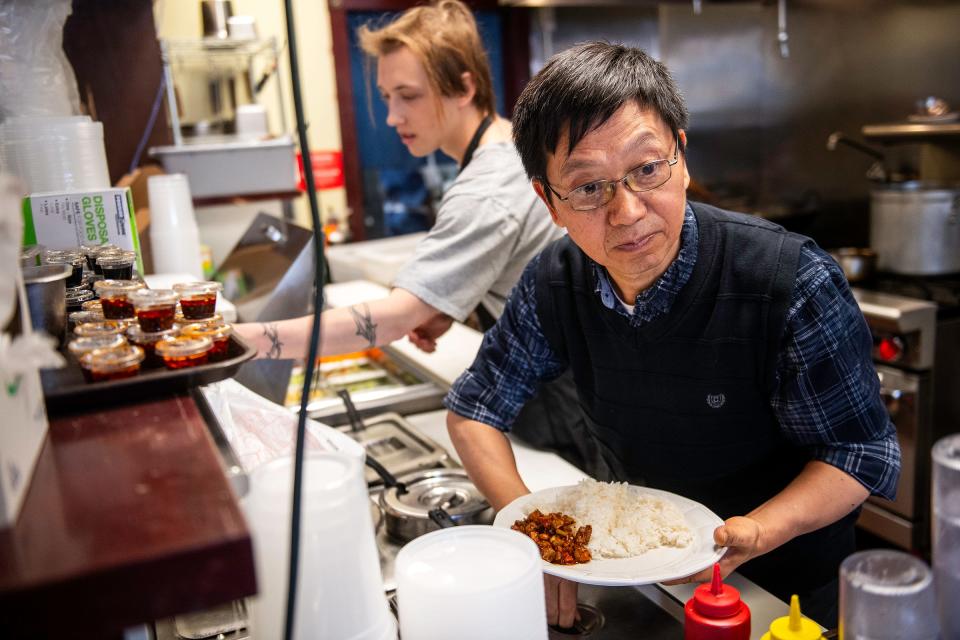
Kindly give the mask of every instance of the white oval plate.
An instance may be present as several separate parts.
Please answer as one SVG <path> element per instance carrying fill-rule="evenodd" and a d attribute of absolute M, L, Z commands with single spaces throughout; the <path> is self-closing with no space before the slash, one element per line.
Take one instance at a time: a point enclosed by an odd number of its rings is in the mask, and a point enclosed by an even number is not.
<path fill-rule="evenodd" d="M 659 548 L 628 558 L 593 560 L 587 563 L 560 566 L 542 560 L 543 572 L 579 583 L 607 586 L 631 586 L 649 584 L 687 577 L 711 566 L 723 556 L 726 548 L 715 545 L 713 541 L 713 531 L 724 522 L 718 516 L 701 504 L 673 493 L 641 486 L 629 486 L 633 491 L 670 501 L 682 512 L 693 535 L 693 542 L 686 548 Z M 510 528 L 516 520 L 523 519 L 532 508 L 528 506 L 552 502 L 558 493 L 574 486 L 565 486 L 546 489 L 519 497 L 502 509 L 495 517 L 494 527 Z"/>

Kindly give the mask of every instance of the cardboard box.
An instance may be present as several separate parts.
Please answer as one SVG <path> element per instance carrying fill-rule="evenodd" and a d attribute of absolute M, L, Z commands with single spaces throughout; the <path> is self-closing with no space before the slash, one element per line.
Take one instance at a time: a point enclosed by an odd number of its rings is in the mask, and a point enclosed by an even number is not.
<path fill-rule="evenodd" d="M 94 190 L 54 193 L 34 193 L 23 199 L 24 234 L 23 245 L 40 244 L 51 249 L 66 249 L 86 245 L 114 244 L 123 249 L 134 250 L 137 255 L 137 271 L 143 274 L 143 266 L 131 192 L 129 188 L 110 188 Z"/>

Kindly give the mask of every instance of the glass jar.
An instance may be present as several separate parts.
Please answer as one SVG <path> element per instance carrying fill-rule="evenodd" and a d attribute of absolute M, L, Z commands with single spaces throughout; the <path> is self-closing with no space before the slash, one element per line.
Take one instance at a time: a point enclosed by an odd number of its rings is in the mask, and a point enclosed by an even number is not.
<path fill-rule="evenodd" d="M 96 349 L 85 354 L 80 359 L 80 364 L 85 377 L 88 382 L 99 382 L 133 377 L 139 373 L 141 363 L 144 358 L 143 350 L 136 346 L 126 345 L 121 347 L 112 349 Z"/>
<path fill-rule="evenodd" d="M 213 343 L 210 353 L 210 361 L 219 361 L 227 358 L 230 338 L 233 332 L 231 324 L 221 324 L 200 322 L 185 325 L 180 328 L 181 335 L 188 336 L 204 336 L 210 338 Z"/>
<path fill-rule="evenodd" d="M 71 274 L 66 281 L 66 287 L 70 288 L 80 286 L 82 282 L 83 272 L 83 267 L 85 263 L 85 258 L 79 251 L 73 250 L 45 250 L 42 254 L 42 260 L 43 264 L 67 264 L 71 265 L 73 269 Z"/>
<path fill-rule="evenodd" d="M 131 319 L 136 317 L 133 305 L 129 299 L 129 294 L 144 288 L 142 282 L 130 280 L 103 279 L 95 283 L 94 288 L 100 299 L 104 317 L 110 319 Z"/>
<path fill-rule="evenodd" d="M 214 316 L 218 293 L 224 287 L 218 282 L 207 281 L 209 282 L 195 282 L 174 284 L 173 289 L 179 296 L 181 312 L 185 319 L 190 320 L 206 319 Z"/>
<path fill-rule="evenodd" d="M 203 336 L 180 336 L 172 338 L 166 338 L 156 343 L 156 352 L 168 369 L 178 369 L 192 367 L 207 364 L 213 344 L 211 339 Z"/>
<path fill-rule="evenodd" d="M 127 326 L 125 322 L 112 320 L 103 320 L 105 321 L 79 324 L 74 329 L 74 334 L 79 337 L 91 336 L 114 335 L 120 335 L 124 334 Z"/>
<path fill-rule="evenodd" d="M 177 300 L 177 294 L 171 289 L 139 289 L 128 294 L 128 298 L 133 305 L 137 319 L 143 332 L 152 333 L 171 329 L 173 325 Z"/>
<path fill-rule="evenodd" d="M 175 330 L 168 330 L 149 333 L 143 331 L 139 325 L 135 324 L 127 329 L 126 335 L 129 342 L 143 349 L 145 356 L 143 366 L 156 368 L 164 365 L 163 360 L 156 354 L 156 345 L 161 341 L 168 338 L 172 338 L 176 336 Z"/>
<path fill-rule="evenodd" d="M 104 278 L 119 280 L 131 280 L 134 274 L 134 265 L 136 258 L 135 252 L 131 251 L 119 251 L 107 253 L 101 252 L 97 259 L 96 263 Z"/>
<path fill-rule="evenodd" d="M 68 345 L 68 351 L 79 360 L 85 354 L 98 349 L 114 349 L 122 347 L 128 343 L 122 335 L 116 334 L 107 335 L 80 337 L 74 338 Z"/>

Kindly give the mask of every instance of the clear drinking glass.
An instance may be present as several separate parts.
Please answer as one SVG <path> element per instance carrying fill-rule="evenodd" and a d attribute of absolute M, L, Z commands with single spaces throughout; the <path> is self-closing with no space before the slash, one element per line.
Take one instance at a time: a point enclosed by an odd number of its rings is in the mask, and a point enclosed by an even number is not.
<path fill-rule="evenodd" d="M 932 499 L 934 516 L 932 537 L 933 547 L 933 564 L 942 633 L 942 638 L 960 638 L 960 433 L 940 439 L 933 447 Z"/>
<path fill-rule="evenodd" d="M 855 553 L 845 559 L 840 568 L 840 637 L 847 640 L 937 640 L 939 627 L 937 622 L 936 605 L 932 571 L 922 560 L 903 552 L 891 550 L 869 550 Z"/>

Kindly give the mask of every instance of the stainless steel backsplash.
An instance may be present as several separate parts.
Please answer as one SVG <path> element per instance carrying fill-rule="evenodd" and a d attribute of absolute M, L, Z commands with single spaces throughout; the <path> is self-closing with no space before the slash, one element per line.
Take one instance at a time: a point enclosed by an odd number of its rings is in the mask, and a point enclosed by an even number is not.
<path fill-rule="evenodd" d="M 547 14 L 533 20 L 532 48 L 534 65 L 542 64 L 547 44 L 555 52 L 581 41 L 599 39 L 641 46 L 669 65 L 688 102 L 691 113 L 688 160 L 693 178 L 716 195 L 720 204 L 783 219 L 824 214 L 832 219 L 809 222 L 825 236 L 821 245 L 865 241 L 865 219 L 870 185 L 864 176 L 871 159 L 846 148 L 828 152 L 824 144 L 831 131 L 840 130 L 859 138 L 863 124 L 905 120 L 919 98 L 935 94 L 960 108 L 960 2 L 880 2 L 867 0 L 788 2 L 787 16 L 790 56 L 782 59 L 777 41 L 777 5 L 766 3 L 704 3 L 701 15 L 695 15 L 689 3 L 671 3 L 654 7 L 564 8 L 540 9 Z"/>

